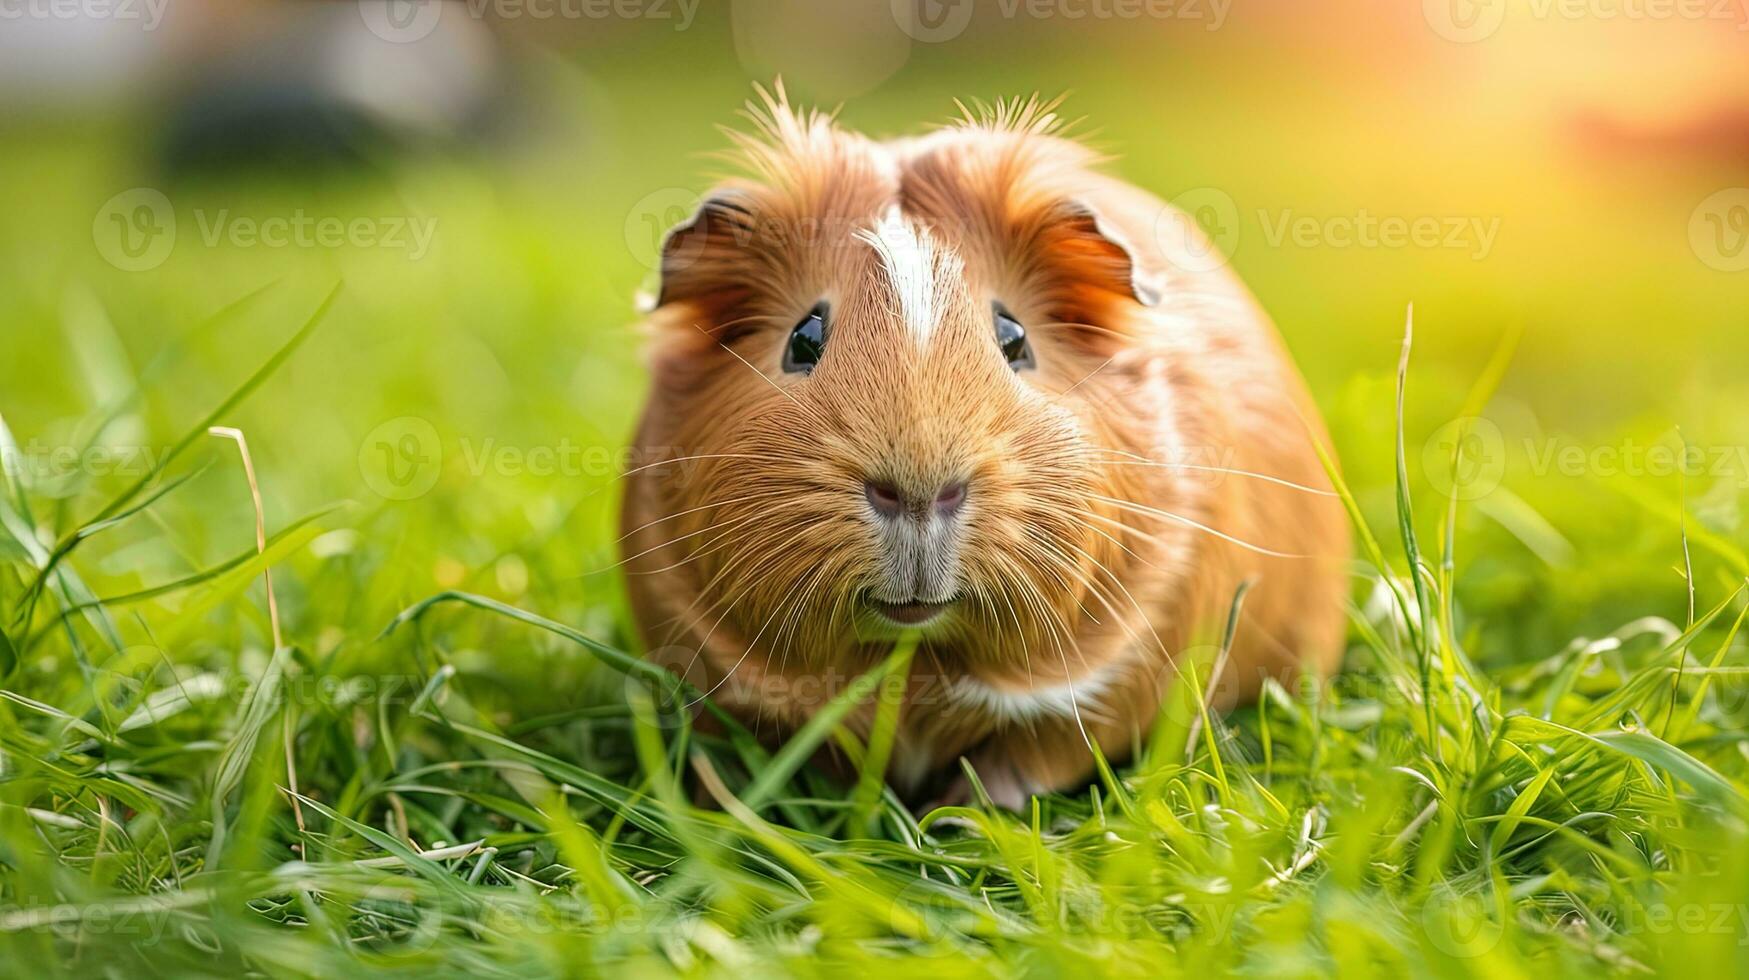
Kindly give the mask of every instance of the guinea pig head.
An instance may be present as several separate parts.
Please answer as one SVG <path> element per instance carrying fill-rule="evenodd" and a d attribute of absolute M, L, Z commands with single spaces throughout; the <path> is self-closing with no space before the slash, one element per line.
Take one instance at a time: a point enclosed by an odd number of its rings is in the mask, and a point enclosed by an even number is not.
<path fill-rule="evenodd" d="M 983 187 L 953 160 L 924 160 L 840 131 L 821 119 L 785 116 L 770 122 L 778 139 L 753 149 L 766 180 L 738 182 L 716 191 L 665 243 L 661 291 L 651 317 L 655 387 L 640 438 L 683 460 L 685 479 L 650 479 L 630 490 L 645 495 L 628 543 L 633 574 L 665 576 L 664 587 L 684 598 L 667 629 L 691 631 L 728 655 L 795 666 L 884 649 L 904 629 L 919 629 L 936 658 L 1015 663 L 1042 649 L 1063 649 L 1078 614 L 1106 594 L 1097 583 L 1121 547 L 1097 501 L 1105 438 L 1075 385 L 1113 357 L 1064 326 L 1063 297 L 1087 290 L 1128 293 L 1124 254 L 1073 201 L 1045 196 L 1020 209 L 1007 191 Z M 906 185 L 931 165 L 954 175 L 922 189 Z"/>

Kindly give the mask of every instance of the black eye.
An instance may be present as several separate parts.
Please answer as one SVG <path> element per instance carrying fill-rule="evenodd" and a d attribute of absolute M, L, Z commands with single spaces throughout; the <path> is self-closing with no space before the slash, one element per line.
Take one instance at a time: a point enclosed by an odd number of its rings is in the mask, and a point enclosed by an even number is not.
<path fill-rule="evenodd" d="M 825 317 L 827 310 L 825 304 L 820 304 L 808 313 L 792 330 L 785 349 L 782 366 L 785 372 L 806 374 L 810 373 L 821 357 L 825 342 Z"/>
<path fill-rule="evenodd" d="M 1004 308 L 997 304 L 994 313 L 995 331 L 998 344 L 1010 367 L 1017 371 L 1026 368 L 1036 367 L 1036 362 L 1028 340 L 1025 328 Z"/>

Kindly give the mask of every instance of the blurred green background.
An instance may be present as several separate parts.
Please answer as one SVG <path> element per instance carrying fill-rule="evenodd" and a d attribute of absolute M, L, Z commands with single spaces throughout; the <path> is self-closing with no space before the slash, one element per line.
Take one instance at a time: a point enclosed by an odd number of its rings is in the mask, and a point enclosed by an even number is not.
<path fill-rule="evenodd" d="M 302 531 L 277 581 L 289 640 L 318 655 L 361 655 L 393 612 L 443 587 L 482 591 L 609 639 L 619 634 L 613 527 L 618 460 L 645 388 L 632 297 L 648 281 L 655 238 L 722 166 L 709 158 L 754 85 L 781 75 L 797 102 L 841 107 L 842 122 L 875 135 L 909 134 L 957 115 L 953 101 L 1057 93 L 1123 178 L 1192 205 L 1276 320 L 1326 412 L 1347 473 L 1380 534 L 1393 527 L 1394 376 L 1407 304 L 1416 308 L 1405 444 L 1431 541 L 1449 478 L 1423 470 L 1494 355 L 1514 345 L 1463 482 L 1456 595 L 1474 655 L 1486 666 L 1537 657 L 1646 613 L 1680 618 L 1683 501 L 1702 589 L 1742 578 L 1749 459 L 1749 35 L 1729 12 L 1647 19 L 1493 3 L 1177 3 L 1127 17 L 1125 4 L 931 4 L 922 23 L 901 3 L 627 4 L 616 17 L 580 4 L 442 4 L 435 26 L 382 20 L 373 6 L 171 3 L 161 19 L 81 33 L 57 22 L 9 22 L 0 124 L 0 406 L 47 539 L 76 526 L 271 355 L 339 282 L 339 299 L 305 347 L 229 418 L 252 447 L 271 533 L 338 501 L 351 502 Z M 100 596 L 167 582 L 252 548 L 254 516 L 233 446 L 211 439 L 173 469 L 209 468 L 74 564 Z M 487 629 L 460 640 L 467 675 L 500 679 L 523 712 L 583 698 L 579 656 L 524 635 Z M 131 640 L 172 628 L 193 651 L 267 646 L 259 585 L 252 602 L 201 610 L 183 593 L 135 603 L 117 622 Z M 1385 241 L 1349 233 L 1372 219 L 1436 226 L 1437 240 Z M 1706 464 L 1683 476 L 1645 447 L 1675 445 L 1678 430 Z M 346 231 L 268 243 L 256 234 L 308 218 Z M 46 644 L 25 653 L 33 671 L 58 668 Z M 92 439 L 111 456 L 67 456 Z"/>

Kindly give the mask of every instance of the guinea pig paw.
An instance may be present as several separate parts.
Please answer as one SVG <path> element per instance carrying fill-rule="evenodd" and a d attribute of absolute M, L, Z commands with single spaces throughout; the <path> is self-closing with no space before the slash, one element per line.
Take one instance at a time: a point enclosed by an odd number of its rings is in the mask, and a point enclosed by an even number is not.
<path fill-rule="evenodd" d="M 1019 813 L 1027 810 L 1033 795 L 1044 791 L 1011 764 L 986 760 L 981 762 L 973 760 L 972 764 L 986 795 L 996 807 Z M 926 809 L 949 806 L 974 806 L 978 801 L 971 780 L 963 771 L 952 778 Z"/>
<path fill-rule="evenodd" d="M 1018 813 L 1028 810 L 1034 793 L 1041 791 L 1013 766 L 997 766 L 988 770 L 980 769 L 980 776 L 987 794 L 994 805 Z"/>

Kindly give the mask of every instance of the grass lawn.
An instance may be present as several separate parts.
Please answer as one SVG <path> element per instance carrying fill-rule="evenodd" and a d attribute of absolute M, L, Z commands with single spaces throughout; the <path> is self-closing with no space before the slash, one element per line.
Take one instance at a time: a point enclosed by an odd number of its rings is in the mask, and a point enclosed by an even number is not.
<path fill-rule="evenodd" d="M 1387 92 L 1373 117 L 1326 115 L 1330 140 L 1306 144 L 1288 110 L 1245 86 L 1189 88 L 1146 127 L 1131 121 L 1133 70 L 1166 84 L 1208 69 L 1117 53 L 1110 68 L 1040 64 L 1021 88 L 1070 88 L 1129 178 L 1164 192 L 1218 185 L 1242 205 L 1235 263 L 1276 316 L 1328 414 L 1360 539 L 1347 669 L 1327 688 L 1271 689 L 1259 706 L 1208 718 L 1184 685 L 1138 759 L 1019 815 L 983 806 L 913 814 L 877 787 L 836 785 L 803 764 L 812 746 L 843 737 L 825 720 L 776 753 L 746 736 L 695 734 L 664 681 L 638 669 L 613 562 L 620 455 L 644 386 L 630 302 L 667 188 L 701 188 L 699 159 L 747 91 L 740 66 L 702 53 L 682 78 L 656 73 L 630 48 L 553 79 L 551 136 L 491 155 L 421 157 L 358 176 L 166 184 L 144 170 L 138 122 L 18 124 L 0 132 L 0 967 L 8 975 L 229 975 L 863 974 L 1552 976 L 1603 973 L 1749 975 L 1749 661 L 1744 640 L 1745 353 L 1743 281 L 1694 261 L 1682 233 L 1696 196 L 1680 180 L 1568 171 L 1557 147 L 1516 143 L 1519 119 L 1413 123 L 1368 161 L 1333 150 L 1396 118 Z M 1284 214 L 1351 214 L 1364 205 L 1380 213 L 1499 217 L 1491 252 L 1300 247 L 1270 240 Z M 935 54 L 844 113 L 851 124 L 889 132 L 948 115 L 951 95 L 1007 93 L 999 68 Z M 146 273 L 115 268 L 92 246 L 114 194 L 159 187 L 178 221 L 174 251 Z M 264 246 L 232 231 L 300 213 L 432 228 L 429 248 Z M 1453 483 L 1445 467 L 1452 438 L 1478 438 L 1491 471 Z M 1521 145 L 1527 159 L 1446 164 L 1468 137 Z M 1407 379 L 1397 374 L 1407 302 L 1418 321 Z M 1706 462 L 1685 475 L 1666 465 L 1681 438 Z M 1397 176 L 1420 168 L 1446 174 L 1433 190 Z M 694 767 L 720 802 L 694 806 Z M 1287 83 L 1291 57 L 1250 84 Z M 1327 77 L 1309 102 L 1351 94 Z M 1244 108 L 1246 127 L 1205 126 Z"/>

